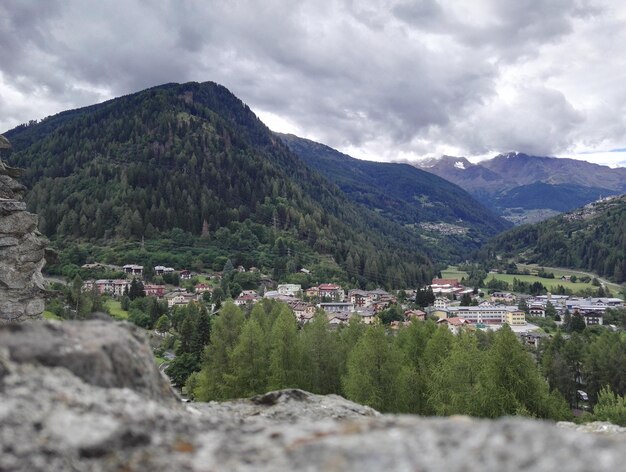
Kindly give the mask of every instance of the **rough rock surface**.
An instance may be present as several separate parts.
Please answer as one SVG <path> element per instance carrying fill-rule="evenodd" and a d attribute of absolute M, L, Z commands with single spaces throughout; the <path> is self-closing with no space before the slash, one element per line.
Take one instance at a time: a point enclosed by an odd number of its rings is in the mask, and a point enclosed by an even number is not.
<path fill-rule="evenodd" d="M 17 330 L 4 327 L 0 339 L 0 470 L 23 471 L 119 471 L 231 471 L 340 471 L 493 471 L 526 470 L 534 472 L 564 470 L 569 472 L 620 470 L 626 460 L 625 437 L 589 434 L 558 428 L 552 423 L 511 418 L 496 421 L 476 420 L 465 417 L 439 418 L 382 415 L 336 396 L 321 397 L 298 390 L 273 392 L 246 400 L 201 405 L 172 403 L 150 396 L 162 382 L 152 376 L 154 387 L 124 382 L 121 389 L 112 385 L 100 386 L 97 377 L 105 372 L 89 377 L 70 360 L 68 369 L 61 358 L 51 364 L 42 359 L 44 348 L 36 355 L 15 354 L 17 344 L 41 331 Z M 73 343 L 69 338 L 81 331 L 81 323 L 63 323 L 43 335 L 46 339 L 60 336 L 58 341 L 44 341 L 49 349 L 58 350 L 67 340 L 73 352 L 93 350 L 89 345 L 98 341 L 91 335 Z M 140 342 L 139 335 L 127 326 L 95 321 L 82 323 L 83 329 L 111 340 L 127 329 L 127 336 Z M 140 366 L 151 360 L 145 346 L 128 349 L 128 361 Z M 106 357 L 109 350 L 101 343 L 100 355 Z M 7 348 L 8 338 L 18 339 Z M 121 366 L 114 361 L 109 368 L 116 369 Z"/>
<path fill-rule="evenodd" d="M 20 171 L 8 166 L 1 160 L 2 152 L 10 148 L 8 141 L 0 134 L 0 322 L 21 321 L 40 317 L 44 309 L 44 302 L 42 297 L 43 281 L 41 270 L 44 264 L 46 241 L 37 230 L 37 216 L 26 211 L 26 205 L 21 200 L 26 188 L 13 179 L 20 175 Z"/>
<path fill-rule="evenodd" d="M 172 389 L 168 380 L 160 373 L 151 350 L 142 331 L 137 327 L 129 323 L 116 323 L 98 320 L 88 322 L 70 321 L 59 323 L 18 323 L 4 325 L 0 329 L 0 347 L 5 349 L 11 362 L 21 364 L 36 364 L 48 367 L 64 367 L 87 384 L 107 388 L 128 388 L 145 397 L 160 401 L 167 400 L 176 401 L 177 397 Z"/>

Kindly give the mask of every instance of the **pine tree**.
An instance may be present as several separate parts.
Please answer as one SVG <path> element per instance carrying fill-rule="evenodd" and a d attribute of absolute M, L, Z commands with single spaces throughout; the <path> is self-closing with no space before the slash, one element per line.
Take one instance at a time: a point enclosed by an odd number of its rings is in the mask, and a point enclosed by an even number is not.
<path fill-rule="evenodd" d="M 268 390 L 275 390 L 285 388 L 296 387 L 301 384 L 302 352 L 298 335 L 296 322 L 294 316 L 287 311 L 281 311 L 274 323 L 269 341 L 270 360 Z"/>
<path fill-rule="evenodd" d="M 244 316 L 240 309 L 231 302 L 226 302 L 218 315 L 214 318 L 210 338 L 210 342 L 206 350 L 205 360 L 199 376 L 195 397 L 201 401 L 230 399 L 233 395 L 226 382 L 225 377 L 232 374 L 231 357 L 240 335 L 244 322 Z"/>
<path fill-rule="evenodd" d="M 358 342 L 348 357 L 347 366 L 347 373 L 343 381 L 343 389 L 348 399 L 370 406 L 379 411 L 399 411 L 403 408 L 399 401 L 403 398 L 399 382 L 402 365 L 402 355 L 400 351 L 386 334 L 383 327 L 379 326 L 370 328 Z"/>
<path fill-rule="evenodd" d="M 245 397 L 265 392 L 267 387 L 268 369 L 268 348 L 267 341 L 259 324 L 256 320 L 250 319 L 244 325 L 242 332 L 230 358 L 231 372 L 224 375 L 224 379 L 229 386 L 229 394 L 234 397 Z"/>

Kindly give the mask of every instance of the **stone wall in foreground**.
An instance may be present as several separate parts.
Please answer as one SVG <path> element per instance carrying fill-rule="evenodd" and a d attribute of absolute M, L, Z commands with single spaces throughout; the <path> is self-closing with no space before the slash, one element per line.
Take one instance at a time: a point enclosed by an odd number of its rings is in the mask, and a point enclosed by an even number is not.
<path fill-rule="evenodd" d="M 20 175 L 20 170 L 7 166 L 1 157 L 10 147 L 8 141 L 0 135 L 0 323 L 39 318 L 44 310 L 43 289 L 44 285 L 41 270 L 45 263 L 44 256 L 46 241 L 37 230 L 38 217 L 26 211 L 26 205 L 22 200 L 25 188 L 14 179 Z"/>
<path fill-rule="evenodd" d="M 236 401 L 199 404 L 178 403 L 154 363 L 151 352 L 140 331 L 130 325 L 99 321 L 19 324 L 0 326 L 0 470 L 15 471 L 262 471 L 478 471 L 621 471 L 626 461 L 626 435 L 623 428 L 611 428 L 611 434 L 592 434 L 557 428 L 553 423 L 514 418 L 491 421 L 463 417 L 441 418 L 383 415 L 334 395 L 320 396 L 297 390 L 285 390 Z"/>

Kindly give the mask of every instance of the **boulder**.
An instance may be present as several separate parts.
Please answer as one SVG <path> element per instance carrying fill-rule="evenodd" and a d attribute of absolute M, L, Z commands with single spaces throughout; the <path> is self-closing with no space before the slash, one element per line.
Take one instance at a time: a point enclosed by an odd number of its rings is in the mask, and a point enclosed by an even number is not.
<path fill-rule="evenodd" d="M 23 471 L 219 471 L 425 471 L 494 471 L 525 470 L 536 472 L 563 470 L 570 472 L 620 470 L 626 459 L 625 435 L 602 428 L 603 435 L 558 428 L 554 423 L 517 418 L 505 418 L 493 421 L 465 417 L 435 418 L 383 415 L 334 395 L 320 396 L 295 389 L 273 392 L 242 400 L 202 404 L 174 402 L 171 392 L 165 389 L 143 334 L 131 325 L 101 321 L 27 324 L 0 327 L 0 470 Z"/>
<path fill-rule="evenodd" d="M 176 401 L 177 397 L 173 391 L 167 378 L 163 376 L 156 365 L 154 356 L 141 329 L 129 323 L 116 323 L 98 320 L 88 322 L 70 321 L 59 323 L 33 323 L 9 324 L 0 327 L 0 345 L 7 350 L 9 361 L 20 364 L 34 364 L 49 367 L 61 367 L 69 371 L 87 384 L 105 388 L 128 388 L 147 398 L 157 401 Z"/>

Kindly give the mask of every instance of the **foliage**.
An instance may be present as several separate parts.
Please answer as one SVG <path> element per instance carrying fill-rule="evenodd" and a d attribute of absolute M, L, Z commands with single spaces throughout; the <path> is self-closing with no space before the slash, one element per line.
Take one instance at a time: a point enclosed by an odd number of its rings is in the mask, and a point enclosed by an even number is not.
<path fill-rule="evenodd" d="M 193 396 L 201 401 L 218 400 L 257 394 L 275 388 L 296 387 L 322 394 L 335 393 L 384 411 L 424 414 L 466 414 L 491 417 L 507 414 L 521 414 L 560 420 L 569 416 L 566 403 L 556 389 L 552 392 L 532 359 L 512 332 L 506 328 L 489 335 L 468 333 L 457 336 L 431 322 L 413 321 L 407 328 L 400 328 L 395 336 L 387 332 L 384 326 L 365 326 L 354 321 L 344 327 L 329 329 L 326 315 L 320 313 L 298 331 L 294 316 L 284 304 L 270 300 L 264 300 L 255 306 L 247 319 L 238 307 L 227 301 L 215 320 L 200 372 L 192 375 L 189 385 L 194 389 Z"/>
<path fill-rule="evenodd" d="M 626 426 L 626 398 L 623 396 L 619 396 L 612 392 L 608 386 L 601 389 L 598 395 L 598 402 L 594 408 L 594 413 L 595 419 L 602 421 L 608 421 L 614 424 L 622 426 Z"/>
<path fill-rule="evenodd" d="M 291 135 L 278 135 L 308 165 L 338 185 L 351 200 L 374 210 L 418 233 L 424 232 L 423 223 L 446 223 L 458 226 L 461 219 L 465 234 L 447 235 L 443 232 L 433 231 L 429 234 L 427 250 L 439 260 L 461 260 L 469 250 L 477 248 L 485 239 L 506 229 L 510 224 L 497 216 L 459 187 L 433 174 L 407 164 L 392 164 L 354 159 L 324 145 Z"/>
<path fill-rule="evenodd" d="M 389 287 L 417 286 L 428 281 L 434 270 L 421 236 L 382 216 L 348 200 L 339 189 L 311 169 L 274 136 L 244 104 L 223 87 L 212 83 L 167 84 L 89 107 L 54 115 L 31 126 L 19 127 L 6 133 L 13 144 L 12 164 L 26 168 L 23 182 L 31 188 L 26 199 L 30 209 L 40 215 L 40 229 L 60 247 L 72 243 L 56 269 L 74 277 L 83 263 L 95 260 L 116 263 L 134 261 L 147 267 L 162 264 L 197 270 L 212 266 L 218 257 L 229 257 L 234 264 L 270 269 L 279 281 L 306 265 L 314 266 L 330 255 L 341 277 L 362 286 L 372 283 Z"/>
<path fill-rule="evenodd" d="M 590 271 L 611 279 L 618 283 L 626 282 L 626 197 L 622 196 L 606 201 L 597 202 L 591 207 L 586 207 L 571 214 L 558 216 L 536 224 L 517 227 L 496 237 L 477 253 L 477 259 L 487 264 L 496 260 L 496 255 L 502 259 L 519 258 L 522 254 L 526 261 L 550 266 L 574 268 Z"/>

